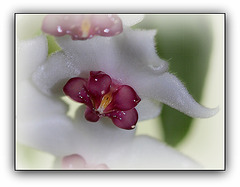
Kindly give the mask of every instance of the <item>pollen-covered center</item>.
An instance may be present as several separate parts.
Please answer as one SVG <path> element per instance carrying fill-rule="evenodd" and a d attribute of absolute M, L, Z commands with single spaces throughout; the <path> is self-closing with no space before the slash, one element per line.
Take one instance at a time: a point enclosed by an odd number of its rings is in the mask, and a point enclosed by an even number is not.
<path fill-rule="evenodd" d="M 100 114 L 103 114 L 105 109 L 106 109 L 107 106 L 111 103 L 112 99 L 112 93 L 110 92 L 106 94 L 105 94 L 102 99 L 100 105 L 97 110 Z"/>

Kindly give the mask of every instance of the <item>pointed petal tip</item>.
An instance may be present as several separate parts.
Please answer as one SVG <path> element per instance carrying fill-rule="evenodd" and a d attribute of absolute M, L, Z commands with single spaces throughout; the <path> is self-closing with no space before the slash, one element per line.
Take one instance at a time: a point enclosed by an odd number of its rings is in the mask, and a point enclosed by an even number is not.
<path fill-rule="evenodd" d="M 201 105 L 194 100 L 193 99 L 192 103 L 189 103 L 189 107 L 188 110 L 186 110 L 183 108 L 178 108 L 178 110 L 182 112 L 191 117 L 196 118 L 208 118 L 212 117 L 218 113 L 219 111 L 219 107 L 213 108 L 208 108 Z M 173 108 L 175 108 L 174 106 Z"/>
<path fill-rule="evenodd" d="M 218 113 L 219 111 L 219 106 L 218 106 L 214 108 L 209 108 L 203 107 L 205 108 L 201 111 L 199 111 L 199 115 L 196 116 L 196 118 L 207 118 L 212 117 Z"/>
<path fill-rule="evenodd" d="M 188 91 L 183 84 L 177 77 L 167 72 L 159 76 L 151 77 L 153 78 L 149 87 L 148 88 L 148 93 L 147 94 L 152 98 L 172 107 L 189 116 L 195 118 L 206 118 L 214 116 L 219 110 L 219 108 L 209 108 L 205 107 L 200 104 L 190 95 Z"/>
<path fill-rule="evenodd" d="M 212 117 L 218 113 L 219 111 L 219 107 L 213 108 L 208 108 L 201 105 L 195 101 L 194 100 L 194 104 L 190 106 L 189 110 L 179 109 L 178 110 L 182 112 L 191 117 L 196 118 L 208 118 Z M 190 109 L 191 107 L 191 111 Z"/>

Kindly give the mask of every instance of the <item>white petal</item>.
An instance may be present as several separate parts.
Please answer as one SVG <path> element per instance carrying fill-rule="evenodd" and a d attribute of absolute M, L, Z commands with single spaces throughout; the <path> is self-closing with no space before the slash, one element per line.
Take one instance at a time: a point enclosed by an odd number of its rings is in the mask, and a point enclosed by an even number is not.
<path fill-rule="evenodd" d="M 80 139 L 76 143 L 76 148 L 74 153 L 81 154 L 84 158 L 88 158 L 89 163 L 98 164 L 101 160 L 103 158 L 114 150 L 123 145 L 128 145 L 134 139 L 135 130 L 127 130 L 121 129 L 115 126 L 109 118 L 102 118 L 97 122 L 90 122 L 86 120 L 84 116 L 85 106 L 81 106 L 76 113 L 76 136 Z"/>
<path fill-rule="evenodd" d="M 139 69 L 153 70 L 150 72 L 164 73 L 168 68 L 168 63 L 159 58 L 156 52 L 154 39 L 156 32 L 155 30 L 134 30 L 128 29 L 121 34 L 117 36 L 108 38 L 104 37 L 94 37 L 93 39 L 84 41 L 75 41 L 71 40 L 69 36 L 57 38 L 57 40 L 60 46 L 64 52 L 69 58 L 75 67 L 86 70 L 91 71 L 91 69 L 102 69 L 108 71 L 117 71 L 113 73 L 116 73 L 122 65 L 127 71 L 130 67 L 132 71 L 136 71 L 136 68 Z"/>
<path fill-rule="evenodd" d="M 42 94 L 35 88 L 32 85 L 29 81 L 24 81 L 18 85 L 17 93 L 17 139 L 19 142 L 29 146 L 51 152 L 55 145 L 58 144 L 67 149 L 65 143 L 71 141 L 67 137 L 71 137 L 71 133 L 69 133 L 71 126 L 70 120 L 66 116 L 67 106 L 64 104 L 59 102 L 59 100 L 54 98 L 48 97 Z"/>
<path fill-rule="evenodd" d="M 144 69 L 153 70 L 153 69 L 160 73 L 164 72 L 168 69 L 168 64 L 164 61 L 160 59 L 156 53 L 155 48 L 154 37 L 157 31 L 153 30 L 145 31 L 136 30 L 134 31 L 129 29 L 122 34 L 111 38 L 97 37 L 87 41 L 77 42 L 65 37 L 60 38 L 58 41 L 60 45 L 63 49 L 67 56 L 71 56 L 72 62 L 77 66 L 84 66 L 86 70 L 90 70 L 96 66 L 96 69 L 102 69 L 106 71 L 115 71 L 114 73 L 118 72 L 120 67 L 127 69 L 131 69 L 132 71 L 136 71 L 136 69 Z"/>
<path fill-rule="evenodd" d="M 24 80 L 29 79 L 34 70 L 42 63 L 46 60 L 48 52 L 48 48 L 47 41 L 46 37 L 43 35 L 33 39 L 22 41 L 18 41 L 17 44 L 17 57 L 16 61 L 17 69 L 17 78 L 18 82 L 20 82 Z"/>
<path fill-rule="evenodd" d="M 73 142 L 75 142 L 74 136 L 75 130 L 72 123 L 70 119 L 65 116 L 61 114 L 53 114 L 50 116 L 44 116 L 40 118 L 33 118 L 30 120 L 22 122 L 17 122 L 17 139 L 19 143 L 32 147 L 36 149 L 48 152 L 52 154 L 61 156 L 62 155 L 66 155 L 73 152 L 74 148 Z"/>
<path fill-rule="evenodd" d="M 139 81 L 137 86 L 136 84 L 136 90 L 140 93 L 147 97 L 147 96 L 151 98 L 159 101 L 170 106 L 171 107 L 176 109 L 192 117 L 198 118 L 205 118 L 210 117 L 214 115 L 218 112 L 218 108 L 214 108 L 212 109 L 202 106 L 195 101 L 184 86 L 179 79 L 178 79 L 173 75 L 169 73 L 164 73 L 164 74 L 157 76 L 151 75 L 143 77 Z"/>
<path fill-rule="evenodd" d="M 38 68 L 32 77 L 33 81 L 37 86 L 40 90 L 46 94 L 51 95 L 52 93 L 56 93 L 60 94 L 62 93 L 62 89 L 65 83 L 71 78 L 79 75 L 80 74 L 80 70 L 72 66 L 68 61 L 65 55 L 61 52 L 57 52 L 50 56 L 44 64 L 38 67 Z"/>
<path fill-rule="evenodd" d="M 100 70 L 105 68 L 109 68 L 114 65 L 114 61 L 113 61 L 115 53 L 114 54 L 113 48 L 114 42 L 110 39 L 112 38 L 100 37 L 95 37 L 89 40 L 83 41 L 74 41 L 68 36 L 63 36 L 65 37 L 56 38 L 58 43 L 62 49 L 68 61 L 75 69 L 80 69 L 82 73 L 83 72 L 87 72 L 96 70 Z"/>
<path fill-rule="evenodd" d="M 16 125 L 17 129 L 17 141 L 22 144 L 41 150 L 51 153 L 55 155 L 66 155 L 73 152 L 76 150 L 74 145 L 79 144 L 78 137 L 79 136 L 81 137 L 81 132 L 79 135 L 72 120 L 66 116 L 67 108 L 66 104 L 60 102 L 59 98 L 48 97 L 40 92 L 35 88 L 32 85 L 29 81 L 25 81 L 18 85 L 17 94 L 17 121 Z"/>
<path fill-rule="evenodd" d="M 32 85 L 30 81 L 25 81 L 17 85 L 17 107 L 18 119 L 23 120 L 21 121 L 27 120 L 31 121 L 32 118 L 36 118 L 37 116 L 40 120 L 40 118 L 46 116 L 50 116 L 55 113 L 62 114 L 66 113 L 67 109 L 66 105 L 62 103 L 61 103 L 59 98 L 47 97 L 40 92 Z"/>
<path fill-rule="evenodd" d="M 128 30 L 122 34 L 111 38 L 101 37 L 94 37 L 93 39 L 84 41 L 72 41 L 69 36 L 61 37 L 56 39 L 63 50 L 63 53 L 57 53 L 50 57 L 46 64 L 40 67 L 34 75 L 34 81 L 44 93 L 50 93 L 51 88 L 68 77 L 72 77 L 81 74 L 81 76 L 89 76 L 89 71 L 102 71 L 108 74 L 113 78 L 125 84 L 131 85 L 141 77 L 144 72 L 160 74 L 164 72 L 168 69 L 168 64 L 159 58 L 155 51 L 154 42 L 154 37 L 157 32 L 153 30 L 147 31 L 138 31 Z M 71 76 L 69 75 L 73 72 Z"/>
<path fill-rule="evenodd" d="M 160 113 L 162 108 L 162 104 L 158 101 L 147 99 L 142 99 L 140 103 L 136 106 L 136 108 L 138 112 L 139 119 L 138 119 L 139 121 L 151 119 L 157 117 Z"/>
<path fill-rule="evenodd" d="M 130 64 L 136 68 L 140 69 L 149 70 L 153 70 L 150 72 L 158 73 L 162 73 L 168 70 L 168 63 L 158 57 L 155 47 L 155 40 L 154 38 L 156 34 L 156 30 L 134 30 L 128 29 L 130 30 L 125 30 L 122 34 L 114 38 L 117 47 L 116 50 L 120 50 L 118 52 L 119 56 L 118 56 L 120 65 L 124 65 L 129 66 L 129 63 Z"/>
<path fill-rule="evenodd" d="M 18 104 L 18 108 L 17 133 L 18 141 L 24 144 L 53 154 L 57 156 L 63 156 L 76 153 L 88 158 L 93 163 L 97 162 L 114 149 L 122 145 L 128 144 L 134 137 L 135 130 L 130 131 L 121 129 L 115 126 L 110 119 L 101 119 L 100 121 L 93 123 L 86 121 L 84 114 L 85 107 L 83 104 L 77 111 L 75 121 L 73 121 L 65 115 L 65 107 L 63 111 L 61 103 L 56 103 L 48 97 L 42 94 L 33 89 L 32 92 L 27 91 L 29 95 L 33 94 L 37 98 L 27 100 L 25 92 L 19 93 Z M 26 86 L 22 86 L 23 90 L 30 90 Z"/>
<path fill-rule="evenodd" d="M 131 143 L 131 144 L 120 147 L 114 152 L 110 153 L 108 157 L 104 158 L 101 163 L 106 163 L 110 169 L 126 169 L 124 170 L 132 169 L 130 170 L 139 169 L 155 169 L 159 170 L 178 169 L 200 169 L 202 168 L 199 164 L 170 147 L 160 142 L 155 139 L 145 136 L 137 136 Z"/>
<path fill-rule="evenodd" d="M 119 14 L 118 16 L 120 17 L 123 23 L 123 25 L 128 26 L 132 26 L 142 21 L 144 17 L 144 15 L 142 14 Z"/>

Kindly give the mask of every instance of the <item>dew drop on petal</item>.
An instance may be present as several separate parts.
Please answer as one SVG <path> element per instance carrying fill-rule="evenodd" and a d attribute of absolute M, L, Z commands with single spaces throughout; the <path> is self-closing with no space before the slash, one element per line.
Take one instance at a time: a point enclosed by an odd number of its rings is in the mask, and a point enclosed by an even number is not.
<path fill-rule="evenodd" d="M 107 28 L 103 30 L 105 31 L 103 32 L 108 33 L 109 31 L 109 29 Z"/>
<path fill-rule="evenodd" d="M 61 27 L 62 26 L 57 26 L 57 31 L 60 33 L 64 32 L 63 31 Z"/>

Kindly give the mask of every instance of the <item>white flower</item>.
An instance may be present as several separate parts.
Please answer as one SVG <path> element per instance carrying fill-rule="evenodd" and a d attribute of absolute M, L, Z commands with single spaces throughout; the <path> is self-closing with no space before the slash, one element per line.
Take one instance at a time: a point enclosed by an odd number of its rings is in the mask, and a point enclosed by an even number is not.
<path fill-rule="evenodd" d="M 194 100 L 180 81 L 173 75 L 167 72 L 168 67 L 167 63 L 159 58 L 155 52 L 154 41 L 154 37 L 157 31 L 152 30 L 148 31 L 132 30 L 126 27 L 123 33 L 113 37 L 95 37 L 89 40 L 81 41 L 72 41 L 68 35 L 56 39 L 62 50 L 53 54 L 47 58 L 47 41 L 44 35 L 38 37 L 27 41 L 18 42 L 18 47 L 17 62 L 18 66 L 17 117 L 17 137 L 19 142 L 29 146 L 49 152 L 59 157 L 62 157 L 73 154 L 80 154 L 89 164 L 96 165 L 103 163 L 112 169 L 169 169 L 192 168 L 199 168 L 200 166 L 188 158 L 182 155 L 175 150 L 152 138 L 145 136 L 134 136 L 134 130 L 128 131 L 119 128 L 113 125 L 111 120 L 107 118 L 102 118 L 95 123 L 89 122 L 84 118 L 84 114 L 85 106 L 80 106 L 75 115 L 74 120 L 66 116 L 67 108 L 66 104 L 61 101 L 59 97 L 63 94 L 62 90 L 67 81 L 71 78 L 76 77 L 82 77 L 87 78 L 90 71 L 100 71 L 104 72 L 121 85 L 129 85 L 134 89 L 141 99 L 141 102 L 135 107 L 138 112 L 139 120 L 144 120 L 153 118 L 159 115 L 162 102 L 193 117 L 209 117 L 217 113 L 218 109 L 209 109 L 200 105 Z"/>

